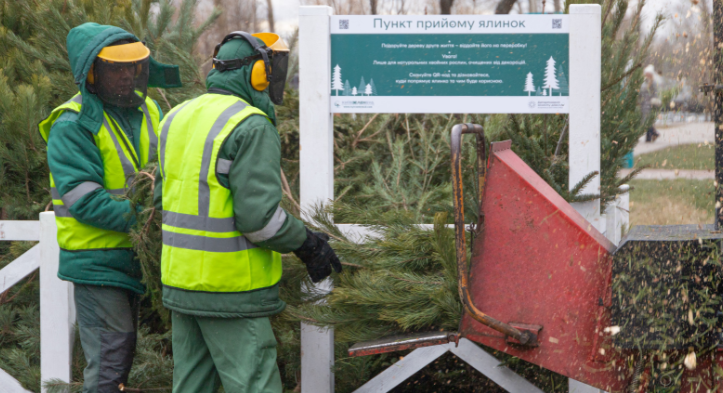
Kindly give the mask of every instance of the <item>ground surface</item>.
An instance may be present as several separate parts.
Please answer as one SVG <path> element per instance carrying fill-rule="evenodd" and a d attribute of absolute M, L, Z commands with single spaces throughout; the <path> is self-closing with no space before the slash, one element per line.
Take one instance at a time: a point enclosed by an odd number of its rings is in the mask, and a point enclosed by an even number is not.
<path fill-rule="evenodd" d="M 630 194 L 630 215 L 631 225 L 655 225 L 698 224 L 713 223 L 713 201 L 714 157 L 713 153 L 714 129 L 713 123 L 688 123 L 657 128 L 662 137 L 652 143 L 645 143 L 643 137 L 634 151 L 635 167 L 648 166 L 630 184 L 633 188 Z M 623 174 L 630 172 L 626 169 Z"/>

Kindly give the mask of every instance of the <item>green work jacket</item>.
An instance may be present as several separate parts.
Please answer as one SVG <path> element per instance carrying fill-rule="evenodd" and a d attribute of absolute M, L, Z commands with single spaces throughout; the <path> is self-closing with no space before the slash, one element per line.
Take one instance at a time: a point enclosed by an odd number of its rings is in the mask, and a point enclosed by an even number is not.
<path fill-rule="evenodd" d="M 164 216 L 164 244 L 162 260 L 163 301 L 165 306 L 176 311 L 193 315 L 223 317 L 256 317 L 273 315 L 283 310 L 285 304 L 278 296 L 278 282 L 281 276 L 281 259 L 279 254 L 296 250 L 306 238 L 303 223 L 280 208 L 281 195 L 280 166 L 280 140 L 277 132 L 262 111 L 249 105 L 238 96 L 218 92 L 203 95 L 173 109 L 162 123 L 159 147 L 160 172 L 156 184 L 156 208 L 162 208 Z"/>
<path fill-rule="evenodd" d="M 119 286 L 142 293 L 140 269 L 132 251 L 132 246 L 127 232 L 133 222 L 131 202 L 121 200 L 113 196 L 123 194 L 129 181 L 139 169 L 155 158 L 158 137 L 157 131 L 161 113 L 156 103 L 148 97 L 140 108 L 130 110 L 138 112 L 136 116 L 119 116 L 120 122 L 109 114 L 104 112 L 103 125 L 95 134 L 82 131 L 73 120 L 82 109 L 83 96 L 78 94 L 70 100 L 54 109 L 46 120 L 38 124 L 41 135 L 47 143 L 50 168 L 50 185 L 58 231 L 57 236 L 61 254 L 59 277 L 73 282 L 85 284 Z M 100 172 L 90 173 L 72 170 L 80 163 L 86 163 L 84 159 L 100 164 Z M 137 130 L 124 131 L 134 122 Z M 134 117 L 140 121 L 128 121 L 127 117 Z M 101 220 L 116 221 L 108 225 Z M 109 213 L 116 217 L 106 217 Z"/>

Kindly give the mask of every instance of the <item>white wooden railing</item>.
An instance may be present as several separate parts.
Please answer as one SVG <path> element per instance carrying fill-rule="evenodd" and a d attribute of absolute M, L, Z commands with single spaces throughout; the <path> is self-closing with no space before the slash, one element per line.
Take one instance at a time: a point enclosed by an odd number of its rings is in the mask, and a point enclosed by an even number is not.
<path fill-rule="evenodd" d="M 39 243 L 9 264 L 0 271 L 0 293 L 4 292 L 31 274 L 37 269 L 40 269 L 40 307 L 41 381 L 55 379 L 70 382 L 72 373 L 72 351 L 74 339 L 75 312 L 72 283 L 58 279 L 59 251 L 57 240 L 57 228 L 53 211 L 40 213 L 39 221 L 0 221 L 0 241 L 38 241 Z M 18 381 L 4 371 L 0 369 L 0 392 L 5 393 L 29 393 Z"/>

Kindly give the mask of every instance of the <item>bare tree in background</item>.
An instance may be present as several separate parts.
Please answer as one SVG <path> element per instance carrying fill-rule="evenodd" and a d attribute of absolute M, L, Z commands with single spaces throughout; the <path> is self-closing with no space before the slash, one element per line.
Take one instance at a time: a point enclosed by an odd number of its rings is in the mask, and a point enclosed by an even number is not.
<path fill-rule="evenodd" d="M 370 10 L 372 15 L 377 15 L 377 6 L 378 0 L 370 0 Z"/>
<path fill-rule="evenodd" d="M 272 0 L 267 0 L 267 19 L 268 27 L 270 32 L 275 32 L 275 22 L 274 17 L 273 4 Z M 376 0 L 371 0 L 374 1 Z"/>
<path fill-rule="evenodd" d="M 515 4 L 517 0 L 500 0 L 496 7 L 495 12 L 495 14 L 509 14 L 509 13 Z"/>
<path fill-rule="evenodd" d="M 658 90 L 676 89 L 678 103 L 664 109 L 669 110 L 699 111 L 705 109 L 707 117 L 712 111 L 713 100 L 711 96 L 706 96 L 699 92 L 698 87 L 705 83 L 711 83 L 713 78 L 712 67 L 715 51 L 713 40 L 712 4 L 710 0 L 702 0 L 697 2 L 682 2 L 669 11 L 668 24 L 668 37 L 656 41 L 651 51 L 651 55 L 648 61 L 654 64 L 657 71 L 662 71 L 664 83 Z"/>
<path fill-rule="evenodd" d="M 251 7 L 252 27 L 252 32 L 257 32 L 259 31 L 258 24 L 257 12 L 258 12 L 257 6 L 258 6 L 257 0 L 251 0 L 247 2 L 250 3 Z"/>
<path fill-rule="evenodd" d="M 440 0 L 440 14 L 446 15 L 451 14 L 451 10 L 454 0 Z"/>
<path fill-rule="evenodd" d="M 202 68 L 204 73 L 209 71 L 211 67 L 210 57 L 216 44 L 220 42 L 227 33 L 234 31 L 245 31 L 253 33 L 257 31 L 256 2 L 259 0 L 206 0 L 198 2 L 202 5 L 205 5 L 207 10 L 214 8 L 222 10 L 223 12 L 211 29 L 205 32 L 201 37 L 196 47 L 195 52 L 202 60 Z M 204 11 L 200 11 L 198 17 L 204 18 Z M 270 5 L 272 0 L 267 0 Z"/>

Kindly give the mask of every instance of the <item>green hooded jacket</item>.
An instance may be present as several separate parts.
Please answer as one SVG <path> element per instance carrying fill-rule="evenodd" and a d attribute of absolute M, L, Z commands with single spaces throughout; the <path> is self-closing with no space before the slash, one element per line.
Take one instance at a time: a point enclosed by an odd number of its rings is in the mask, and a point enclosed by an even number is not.
<path fill-rule="evenodd" d="M 143 114 L 139 108 L 122 108 L 106 105 L 94 94 L 87 91 L 85 82 L 90 68 L 101 49 L 114 42 L 123 39 L 139 40 L 133 35 L 120 28 L 92 23 L 86 23 L 70 30 L 67 40 L 68 55 L 75 82 L 84 99 L 80 113 L 66 111 L 53 124 L 48 140 L 48 163 L 59 194 L 63 195 L 80 184 L 87 181 L 103 184 L 103 165 L 99 149 L 95 144 L 93 136 L 100 130 L 104 111 L 115 119 L 132 142 L 135 150 L 139 151 L 141 125 Z M 140 266 L 132 250 L 117 250 L 68 251 L 60 249 L 59 278 L 81 284 L 114 286 L 128 289 L 142 294 L 145 289 L 141 282 L 142 276 Z M 69 210 L 73 217 L 82 222 L 97 227 L 127 233 L 134 222 L 131 203 L 112 198 L 104 189 L 97 189 L 78 200 Z M 181 86 L 178 67 L 161 64 L 151 58 L 149 86 L 164 87 Z"/>
<path fill-rule="evenodd" d="M 274 108 L 267 93 L 257 91 L 250 85 L 251 64 L 238 69 L 222 72 L 212 69 L 208 74 L 206 84 L 210 94 L 226 94 L 238 96 L 251 105 L 263 111 L 271 121 L 260 115 L 251 116 L 239 124 L 222 145 L 218 158 L 233 161 L 228 175 L 218 174 L 220 182 L 231 189 L 236 227 L 242 233 L 255 232 L 265 227 L 271 220 L 282 198 L 281 177 L 281 144 L 277 128 Z M 262 317 L 276 314 L 284 310 L 285 304 L 279 297 L 278 284 L 273 287 L 238 293 L 202 293 L 167 287 L 163 288 L 163 302 L 166 307 L 178 312 L 200 316 L 223 317 Z M 281 253 L 288 253 L 299 248 L 306 239 L 306 230 L 302 222 L 288 213 L 287 218 L 275 236 L 256 245 Z M 217 57 L 223 60 L 243 58 L 255 54 L 253 48 L 244 39 L 233 39 L 222 46 Z M 162 190 L 161 175 L 157 172 L 154 200 L 157 208 L 162 209 Z"/>

